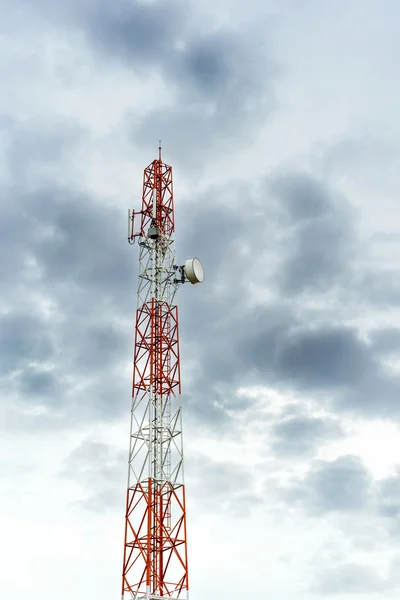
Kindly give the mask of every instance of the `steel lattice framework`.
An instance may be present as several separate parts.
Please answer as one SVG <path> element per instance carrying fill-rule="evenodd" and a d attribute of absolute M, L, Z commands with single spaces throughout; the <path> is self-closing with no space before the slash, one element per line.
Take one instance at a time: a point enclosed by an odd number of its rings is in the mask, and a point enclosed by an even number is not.
<path fill-rule="evenodd" d="M 188 568 L 186 538 L 186 516 L 183 459 L 181 407 L 179 397 L 181 391 L 178 322 L 178 309 L 175 303 L 176 288 L 184 281 L 182 268 L 175 265 L 174 240 L 174 214 L 172 168 L 162 162 L 160 148 L 158 157 L 144 171 L 142 209 L 129 215 L 128 239 L 132 243 L 137 239 L 139 246 L 139 277 L 134 354 L 129 462 L 122 583 L 122 599 L 188 598 Z M 135 232 L 135 216 L 139 226 Z"/>

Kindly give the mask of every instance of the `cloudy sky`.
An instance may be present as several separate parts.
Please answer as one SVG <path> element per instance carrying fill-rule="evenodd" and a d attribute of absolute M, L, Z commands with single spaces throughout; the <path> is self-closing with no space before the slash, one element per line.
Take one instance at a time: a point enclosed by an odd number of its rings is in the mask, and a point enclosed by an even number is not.
<path fill-rule="evenodd" d="M 200 256 L 207 272 L 204 285 L 180 289 L 181 344 L 189 530 L 191 598 L 301 600 L 398 598 L 400 593 L 400 401 L 400 233 L 399 184 L 400 6 L 398 0 L 225 0 L 213 1 L 109 0 L 0 0 L 0 142 L 1 244 L 0 347 L 0 501 L 1 543 L 0 596 L 12 600 L 119 599 L 129 424 L 131 372 L 138 254 L 126 241 L 127 208 L 140 208 L 142 170 L 156 157 L 158 140 L 163 139 L 164 160 L 174 167 L 178 257 Z"/>

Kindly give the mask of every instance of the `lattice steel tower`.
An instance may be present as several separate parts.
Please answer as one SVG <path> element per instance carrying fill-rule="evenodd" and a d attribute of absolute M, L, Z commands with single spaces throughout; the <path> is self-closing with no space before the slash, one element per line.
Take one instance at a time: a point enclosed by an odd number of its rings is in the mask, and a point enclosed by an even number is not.
<path fill-rule="evenodd" d="M 175 264 L 174 239 L 174 212 L 172 168 L 162 162 L 160 145 L 158 159 L 153 161 L 144 171 L 142 209 L 128 213 L 128 241 L 133 244 L 137 238 L 139 246 L 139 277 L 134 354 L 130 442 L 122 585 L 122 600 L 188 598 L 188 565 L 186 539 L 186 514 L 183 459 L 181 406 L 179 396 L 181 391 L 178 322 L 178 309 L 174 299 L 179 285 L 187 281 L 198 283 L 204 280 L 203 267 L 198 259 L 190 259 L 182 267 Z M 140 223 L 135 231 L 135 216 Z"/>

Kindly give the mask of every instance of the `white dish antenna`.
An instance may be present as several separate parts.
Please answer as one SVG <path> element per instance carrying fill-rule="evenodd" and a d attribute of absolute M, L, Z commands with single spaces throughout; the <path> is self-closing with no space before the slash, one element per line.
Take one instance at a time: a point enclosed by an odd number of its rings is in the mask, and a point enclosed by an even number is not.
<path fill-rule="evenodd" d="M 204 270 L 202 264 L 198 258 L 192 258 L 194 259 L 189 259 L 185 262 L 184 269 L 185 274 L 188 280 L 193 284 L 200 283 L 204 281 Z"/>

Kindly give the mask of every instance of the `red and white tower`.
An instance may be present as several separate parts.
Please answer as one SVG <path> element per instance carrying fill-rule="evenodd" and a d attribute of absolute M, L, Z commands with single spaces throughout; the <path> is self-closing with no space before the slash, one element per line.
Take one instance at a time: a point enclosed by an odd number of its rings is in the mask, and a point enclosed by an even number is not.
<path fill-rule="evenodd" d="M 181 390 L 178 322 L 178 310 L 175 299 L 178 286 L 186 281 L 198 283 L 204 280 L 203 267 L 197 258 L 189 260 L 182 266 L 176 266 L 174 246 L 174 212 L 172 168 L 162 162 L 160 146 L 158 157 L 144 171 L 142 209 L 128 214 L 128 241 L 133 244 L 137 238 L 139 246 L 139 277 L 134 354 L 130 441 L 122 585 L 122 600 L 188 598 L 188 564 L 186 538 L 186 512 L 183 459 L 181 406 L 179 396 Z"/>

